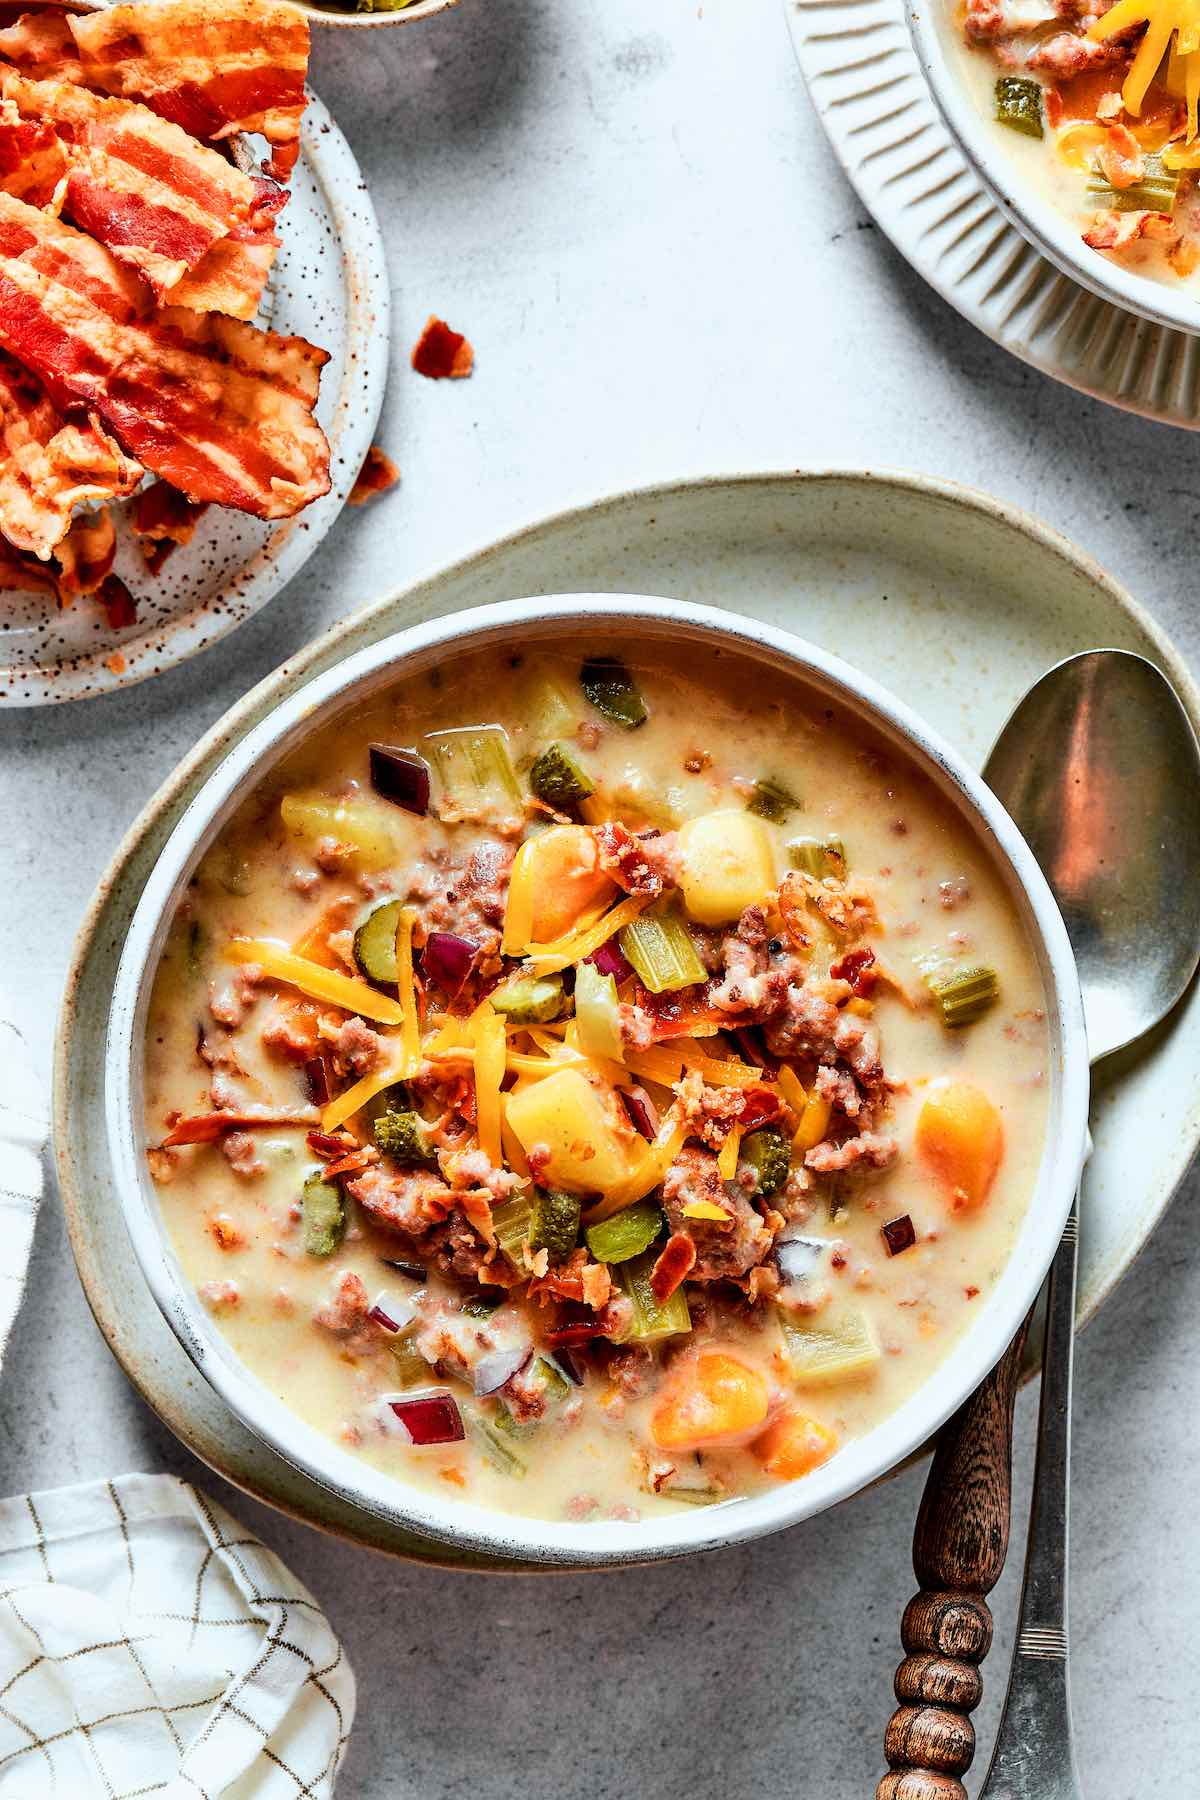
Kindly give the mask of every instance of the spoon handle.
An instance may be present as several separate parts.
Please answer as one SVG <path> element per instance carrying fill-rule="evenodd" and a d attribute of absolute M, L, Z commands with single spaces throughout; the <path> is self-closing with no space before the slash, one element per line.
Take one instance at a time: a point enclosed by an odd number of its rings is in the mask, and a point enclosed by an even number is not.
<path fill-rule="evenodd" d="M 1048 1800 L 1080 1800 L 1081 1789 L 1074 1756 L 1068 1672 L 1068 1552 L 1072 1370 L 1078 1242 L 1077 1212 L 1072 1210 L 1050 1273 L 1037 1448 L 1029 1536 L 1012 1672 L 992 1759 L 979 1800 L 1025 1800 L 1034 1793 Z"/>
<path fill-rule="evenodd" d="M 876 1800 L 968 1800 L 961 1779 L 974 1757 L 975 1737 L 970 1717 L 982 1694 L 981 1664 L 992 1642 L 992 1618 L 986 1599 L 1003 1570 L 1009 1538 L 1013 1409 L 1029 1322 L 1027 1318 L 1001 1360 L 939 1434 L 914 1533 L 913 1566 L 921 1589 L 905 1609 L 900 1636 L 907 1655 L 895 1674 L 895 1693 L 900 1704 L 889 1722 L 883 1745 L 890 1772 L 877 1785 Z"/>

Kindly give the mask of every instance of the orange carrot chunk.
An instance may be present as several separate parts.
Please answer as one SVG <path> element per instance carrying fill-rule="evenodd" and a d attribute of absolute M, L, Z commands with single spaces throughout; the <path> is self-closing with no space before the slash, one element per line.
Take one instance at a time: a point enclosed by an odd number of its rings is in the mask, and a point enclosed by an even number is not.
<path fill-rule="evenodd" d="M 752 1438 L 766 1420 L 769 1404 L 768 1383 L 755 1369 L 726 1352 L 710 1350 L 678 1363 L 662 1392 L 653 1414 L 650 1428 L 657 1447 L 669 1451 L 735 1443 Z"/>
<path fill-rule="evenodd" d="M 915 1138 L 916 1150 L 940 1184 L 952 1212 L 974 1211 L 986 1202 L 1003 1155 L 1004 1137 L 1000 1114 L 985 1093 L 971 1082 L 946 1080 L 935 1084 L 918 1117 Z"/>
<path fill-rule="evenodd" d="M 789 1409 L 779 1415 L 753 1443 L 753 1452 L 768 1473 L 782 1480 L 793 1480 L 805 1475 L 825 1462 L 832 1456 L 838 1445 L 837 1434 L 809 1415 Z"/>

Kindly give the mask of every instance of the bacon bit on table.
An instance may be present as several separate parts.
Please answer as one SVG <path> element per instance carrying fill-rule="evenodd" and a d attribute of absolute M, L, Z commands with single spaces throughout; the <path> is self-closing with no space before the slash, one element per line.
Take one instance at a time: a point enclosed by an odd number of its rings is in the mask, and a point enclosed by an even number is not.
<path fill-rule="evenodd" d="M 895 1256 L 911 1248 L 916 1243 L 916 1233 L 910 1216 L 905 1214 L 883 1224 L 880 1229 L 889 1255 Z"/>
<path fill-rule="evenodd" d="M 829 973 L 831 978 L 847 981 L 854 995 L 860 998 L 867 998 L 874 989 L 878 974 L 874 970 L 875 954 L 872 949 L 865 947 L 848 951 L 837 961 L 830 966 Z"/>
<path fill-rule="evenodd" d="M 363 505 L 372 498 L 389 490 L 400 481 L 399 467 L 377 446 L 372 444 L 347 499 L 347 505 L 358 507 Z"/>
<path fill-rule="evenodd" d="M 676 1233 L 671 1236 L 655 1263 L 650 1276 L 650 1286 L 655 1297 L 660 1303 L 665 1303 L 679 1287 L 695 1263 L 697 1256 L 696 1244 L 687 1233 Z"/>
<path fill-rule="evenodd" d="M 472 375 L 474 357 L 473 347 L 463 334 L 457 333 L 435 315 L 431 315 L 412 353 L 412 366 L 416 372 L 432 379 L 460 379 Z"/>

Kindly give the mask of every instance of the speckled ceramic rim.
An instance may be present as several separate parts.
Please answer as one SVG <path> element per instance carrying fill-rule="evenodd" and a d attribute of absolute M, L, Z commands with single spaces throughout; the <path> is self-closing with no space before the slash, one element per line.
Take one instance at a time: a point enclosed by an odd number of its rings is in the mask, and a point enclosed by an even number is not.
<path fill-rule="evenodd" d="M 1178 291 L 1128 270 L 1084 245 L 1078 231 L 1065 216 L 1025 182 L 1004 147 L 1000 128 L 979 111 L 946 53 L 942 33 L 950 29 L 951 0 L 906 0 L 906 12 L 916 54 L 938 107 L 964 154 L 983 180 L 1005 217 L 1061 271 L 1103 300 L 1157 324 L 1195 334 L 1200 332 L 1200 302 L 1194 289 L 1181 287 Z"/>
<path fill-rule="evenodd" d="M 1035 861 L 1011 821 L 979 777 L 905 706 L 847 665 L 786 632 L 712 609 L 658 598 L 579 595 L 501 602 L 413 627 L 352 655 L 282 702 L 234 748 L 197 794 L 159 856 L 130 923 L 115 984 L 107 1041 L 106 1121 L 115 1177 L 138 1260 L 163 1314 L 193 1361 L 232 1410 L 279 1455 L 345 1500 L 445 1544 L 551 1566 L 598 1566 L 670 1557 L 760 1536 L 810 1516 L 875 1480 L 928 1439 L 998 1359 L 1039 1291 L 1079 1178 L 1086 1138 L 1089 1082 L 1082 1008 L 1071 950 L 1058 910 Z M 1051 1037 L 1051 1093 L 1046 1145 L 1035 1189 L 1012 1256 L 986 1305 L 949 1358 L 898 1411 L 807 1479 L 743 1501 L 636 1524 L 568 1524 L 500 1515 L 474 1506 L 431 1498 L 367 1467 L 300 1421 L 236 1359 L 182 1275 L 161 1227 L 145 1163 L 141 1119 L 141 1050 L 152 979 L 171 918 L 196 863 L 239 802 L 284 754 L 350 704 L 455 652 L 513 642 L 594 641 L 611 633 L 659 644 L 713 644 L 794 676 L 874 727 L 929 776 L 991 852 L 1027 925 L 1042 972 Z"/>
<path fill-rule="evenodd" d="M 424 0 L 399 10 L 374 13 L 342 12 L 337 8 L 306 4 L 301 0 L 288 0 L 316 27 L 370 29 L 413 24 L 447 10 L 458 4 L 460 0 Z"/>

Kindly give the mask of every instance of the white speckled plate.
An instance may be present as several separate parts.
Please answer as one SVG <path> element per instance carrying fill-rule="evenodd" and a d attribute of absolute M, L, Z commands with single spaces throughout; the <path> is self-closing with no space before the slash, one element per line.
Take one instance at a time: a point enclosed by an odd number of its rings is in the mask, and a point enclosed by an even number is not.
<path fill-rule="evenodd" d="M 1043 372 L 1093 396 L 1164 423 L 1200 429 L 1200 340 L 1188 333 L 1153 324 L 1097 297 L 1057 269 L 1019 234 L 975 172 L 942 118 L 913 46 L 903 0 L 784 0 L 786 17 L 814 109 L 860 199 L 899 251 L 939 294 L 994 341 Z"/>
<path fill-rule="evenodd" d="M 339 514 L 372 440 L 386 384 L 389 335 L 389 289 L 383 246 L 376 218 L 353 154 L 322 102 L 309 95 L 290 201 L 280 220 L 281 245 L 259 320 L 278 332 L 302 336 L 332 352 L 322 376 L 317 415 L 331 443 L 332 490 L 293 519 L 270 524 L 217 506 L 205 513 L 191 543 L 174 551 L 158 576 L 149 575 L 131 533 L 119 521 L 117 570 L 138 600 L 138 621 L 124 630 L 111 630 L 100 608 L 86 599 L 61 612 L 48 597 L 0 593 L 0 706 L 37 705 L 81 699 L 156 675 L 216 641 L 266 603 L 303 566 Z"/>
<path fill-rule="evenodd" d="M 137 1270 L 107 1156 L 103 1112 L 105 1036 L 113 979 L 128 922 L 158 853 L 200 784 L 271 706 L 339 659 L 409 624 L 492 601 L 559 592 L 648 592 L 702 602 L 779 624 L 856 664 L 913 707 L 979 766 L 1013 705 L 1037 676 L 1066 655 L 1100 644 L 1128 648 L 1149 657 L 1169 675 L 1200 732 L 1200 694 L 1172 645 L 1128 595 L 1080 552 L 1029 516 L 953 484 L 895 473 L 787 471 L 680 483 L 607 498 L 535 524 L 354 613 L 252 691 L 206 736 L 147 807 L 120 846 L 79 932 L 56 1048 L 53 1129 L 61 1189 L 79 1274 L 102 1332 L 138 1389 L 187 1445 L 230 1480 L 309 1523 L 395 1553 L 446 1562 L 453 1553 L 359 1511 L 292 1468 L 233 1418 L 185 1354 Z M 1090 1318 L 1145 1242 L 1191 1160 L 1200 1132 L 1200 988 L 1194 987 L 1166 1028 L 1106 1077 L 1092 1104 L 1095 1151 L 1084 1178 L 1079 1314 Z"/>

